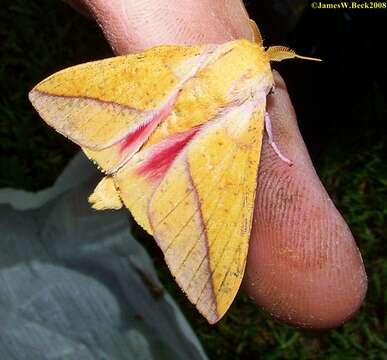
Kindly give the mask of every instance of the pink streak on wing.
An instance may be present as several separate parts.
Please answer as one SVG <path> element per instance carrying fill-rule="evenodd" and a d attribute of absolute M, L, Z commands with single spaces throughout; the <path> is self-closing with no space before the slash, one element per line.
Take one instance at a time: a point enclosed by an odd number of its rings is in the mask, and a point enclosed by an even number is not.
<path fill-rule="evenodd" d="M 150 155 L 137 169 L 137 174 L 146 177 L 153 182 L 158 182 L 162 179 L 174 160 L 181 152 L 187 144 L 195 135 L 199 131 L 200 127 L 194 128 L 187 131 L 175 134 L 165 140 L 160 144 L 155 146 L 155 150 L 151 151 Z"/>
<path fill-rule="evenodd" d="M 151 118 L 146 123 L 139 126 L 133 131 L 128 134 L 120 143 L 120 155 L 125 154 L 126 157 L 129 157 L 135 153 L 144 143 L 157 126 L 165 119 L 171 114 L 174 105 L 178 95 L 177 91 L 169 100 L 166 104 L 155 112 Z"/>

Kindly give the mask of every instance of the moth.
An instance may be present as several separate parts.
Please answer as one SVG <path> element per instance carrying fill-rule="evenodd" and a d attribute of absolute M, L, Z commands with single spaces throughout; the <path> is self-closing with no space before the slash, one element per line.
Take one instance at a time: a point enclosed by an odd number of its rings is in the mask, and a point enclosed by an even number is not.
<path fill-rule="evenodd" d="M 29 94 L 30 101 L 47 124 L 79 145 L 85 153 L 106 174 L 88 200 L 95 209 L 119 209 L 124 205 L 143 228 L 154 237 L 165 257 L 165 261 L 180 287 L 202 315 L 212 324 L 217 322 L 229 308 L 240 286 L 244 272 L 252 223 L 258 169 L 265 121 L 270 141 L 274 150 L 284 161 L 289 162 L 279 151 L 272 140 L 269 119 L 266 113 L 266 98 L 274 85 L 270 62 L 294 58 L 317 60 L 296 55 L 294 51 L 282 46 L 275 46 L 265 49 L 257 26 L 252 22 L 256 41 L 241 39 L 215 45 L 199 45 L 185 46 L 167 45 L 157 46 L 140 53 L 115 57 L 74 66 L 55 73 L 35 86 Z"/>

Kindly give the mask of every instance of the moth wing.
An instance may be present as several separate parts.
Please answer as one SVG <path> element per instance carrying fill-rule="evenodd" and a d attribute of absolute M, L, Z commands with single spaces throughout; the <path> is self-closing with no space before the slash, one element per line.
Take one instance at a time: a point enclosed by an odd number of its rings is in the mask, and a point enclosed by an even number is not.
<path fill-rule="evenodd" d="M 206 47 L 194 46 L 161 46 L 153 48 L 142 53 L 111 58 L 70 67 L 54 74 L 35 86 L 29 95 L 30 100 L 41 116 L 49 125 L 84 148 L 87 155 L 98 162 L 101 167 L 108 172 L 113 172 L 121 163 L 123 156 L 127 158 L 138 150 L 161 121 L 169 115 L 178 92 L 185 80 L 193 76 L 203 61 L 206 51 Z"/>
<path fill-rule="evenodd" d="M 130 211 L 135 219 L 149 234 L 153 235 L 153 231 L 150 224 L 148 214 L 149 204 L 152 196 L 165 176 L 168 172 L 170 167 L 179 155 L 198 132 L 199 128 L 194 128 L 182 132 L 170 135 L 163 140 L 147 148 L 142 149 L 137 153 L 122 167 L 113 175 L 115 185 L 119 190 L 121 200 Z"/>
<path fill-rule="evenodd" d="M 164 253 L 167 264 L 182 289 L 211 324 L 218 321 L 230 306 L 240 286 L 244 272 L 252 223 L 257 174 L 262 138 L 264 108 L 247 111 L 242 106 L 227 114 L 215 124 L 211 125 L 204 129 L 172 166 L 152 197 L 149 207 L 149 219 L 155 237 Z"/>
<path fill-rule="evenodd" d="M 94 209 L 98 210 L 115 209 L 120 209 L 122 206 L 122 202 L 118 192 L 116 188 L 112 176 L 105 176 L 97 185 L 93 192 L 89 197 L 89 201 Z"/>
<path fill-rule="evenodd" d="M 259 108 L 246 106 L 237 107 L 222 115 L 215 121 L 205 125 L 195 135 L 184 134 L 183 148 L 175 152 L 175 157 L 167 170 L 158 177 L 157 167 L 151 166 L 153 153 L 136 160 L 136 156 L 114 175 L 123 201 L 139 221 L 155 238 L 163 252 L 168 266 L 179 285 L 191 301 L 210 323 L 215 323 L 222 317 L 232 302 L 240 286 L 244 272 L 252 221 L 256 184 L 256 180 L 262 137 L 264 109 L 263 103 Z M 133 188 L 137 188 L 138 197 L 133 197 Z M 128 198 L 122 192 L 128 187 Z"/>

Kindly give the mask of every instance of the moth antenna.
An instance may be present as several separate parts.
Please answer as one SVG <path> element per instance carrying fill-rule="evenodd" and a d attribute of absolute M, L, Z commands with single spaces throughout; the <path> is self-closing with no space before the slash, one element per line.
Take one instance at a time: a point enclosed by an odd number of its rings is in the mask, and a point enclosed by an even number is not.
<path fill-rule="evenodd" d="M 281 62 L 279 61 L 295 58 L 314 61 L 323 61 L 320 59 L 316 58 L 297 55 L 294 50 L 291 49 L 284 46 L 272 46 L 267 49 L 266 53 L 271 61 Z"/>
<path fill-rule="evenodd" d="M 250 27 L 252 31 L 254 40 L 254 42 L 260 45 L 264 44 L 263 43 L 263 39 L 260 31 L 255 21 L 251 19 L 249 19 Z"/>

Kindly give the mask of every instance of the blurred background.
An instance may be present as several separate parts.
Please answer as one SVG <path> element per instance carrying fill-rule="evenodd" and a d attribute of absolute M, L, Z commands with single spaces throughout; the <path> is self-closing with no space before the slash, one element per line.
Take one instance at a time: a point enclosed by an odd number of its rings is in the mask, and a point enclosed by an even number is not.
<path fill-rule="evenodd" d="M 242 292 L 223 320 L 215 326 L 210 326 L 193 309 L 173 281 L 153 240 L 138 227 L 133 226 L 133 234 L 147 249 L 153 259 L 162 282 L 178 303 L 201 342 L 210 359 L 387 359 L 387 326 L 386 322 L 387 288 L 387 155 L 386 62 L 385 58 L 387 10 L 334 10 L 312 9 L 310 1 L 294 0 L 250 1 L 245 2 L 250 15 L 258 23 L 267 45 L 280 44 L 296 49 L 299 54 L 320 57 L 325 61 L 318 65 L 306 62 L 288 62 L 275 66 L 286 80 L 296 111 L 303 136 L 319 175 L 335 203 L 348 222 L 363 256 L 369 279 L 369 290 L 365 301 L 355 318 L 338 329 L 315 333 L 295 329 L 277 322 L 259 310 Z M 79 149 L 70 142 L 43 124 L 27 100 L 27 93 L 38 81 L 60 69 L 87 61 L 99 59 L 112 55 L 98 27 L 61 1 L 43 0 L 35 1 L 3 0 L 0 12 L 0 187 L 10 187 L 35 191 L 51 186 L 66 165 Z"/>

